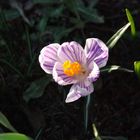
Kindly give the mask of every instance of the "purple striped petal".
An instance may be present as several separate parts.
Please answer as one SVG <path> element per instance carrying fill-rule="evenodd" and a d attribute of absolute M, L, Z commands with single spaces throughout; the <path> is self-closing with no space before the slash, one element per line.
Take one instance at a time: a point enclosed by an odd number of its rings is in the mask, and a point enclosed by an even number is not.
<path fill-rule="evenodd" d="M 85 81 L 82 81 L 73 85 L 70 90 L 70 92 L 69 92 L 65 101 L 67 103 L 75 101 L 79 99 L 80 97 L 89 95 L 90 94 L 94 91 L 94 89 L 92 83 L 90 82 L 86 79 Z"/>
<path fill-rule="evenodd" d="M 65 73 L 64 75 L 63 68 L 63 67 L 61 63 L 60 62 L 56 62 L 53 69 L 53 77 L 56 82 L 61 85 L 66 85 L 73 84 L 77 82 L 77 79 L 76 81 L 73 77 L 67 76 Z"/>
<path fill-rule="evenodd" d="M 54 65 L 57 60 L 57 51 L 60 46 L 59 44 L 55 43 L 53 44 L 51 44 L 43 48 L 40 53 L 39 58 L 39 62 L 41 67 L 46 73 L 51 74 L 52 74 L 52 72 Z"/>
<path fill-rule="evenodd" d="M 93 61 L 97 64 L 99 68 L 104 67 L 106 65 L 108 58 L 108 54 L 109 56 L 108 51 L 108 47 L 100 40 L 96 38 L 90 38 L 86 40 L 85 50 L 86 58 L 87 56 L 87 60 L 88 66 Z"/>
<path fill-rule="evenodd" d="M 100 71 L 98 65 L 94 62 L 92 62 L 92 66 L 90 62 L 90 69 L 92 69 L 87 78 L 90 82 L 95 82 L 99 77 Z"/>
<path fill-rule="evenodd" d="M 86 59 L 84 51 L 81 45 L 76 42 L 72 41 L 73 42 L 67 42 L 63 43 L 59 49 L 58 50 L 58 56 L 61 62 L 63 62 L 67 60 L 70 60 L 72 62 L 76 61 L 82 64 L 85 64 L 86 63 Z"/>

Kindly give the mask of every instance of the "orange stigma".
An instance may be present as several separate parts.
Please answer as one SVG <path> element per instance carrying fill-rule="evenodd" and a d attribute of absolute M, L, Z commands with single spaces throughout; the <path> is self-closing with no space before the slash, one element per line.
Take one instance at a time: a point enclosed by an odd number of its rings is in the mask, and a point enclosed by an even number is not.
<path fill-rule="evenodd" d="M 66 60 L 63 64 L 63 68 L 64 72 L 67 76 L 74 76 L 80 74 L 82 69 L 81 65 L 77 62 L 71 62 L 70 60 Z"/>

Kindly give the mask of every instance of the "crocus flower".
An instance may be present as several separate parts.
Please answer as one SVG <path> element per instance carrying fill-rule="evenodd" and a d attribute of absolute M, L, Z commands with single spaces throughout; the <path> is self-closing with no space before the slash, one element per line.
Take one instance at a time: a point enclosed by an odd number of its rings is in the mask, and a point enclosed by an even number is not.
<path fill-rule="evenodd" d="M 83 96 L 86 96 L 90 94 L 94 91 L 94 88 L 92 82 L 95 82 L 99 76 L 100 72 L 99 68 L 100 68 L 106 65 L 108 58 L 108 49 L 106 45 L 100 40 L 96 38 L 90 38 L 86 40 L 85 48 L 83 49 L 81 45 L 78 43 L 74 41 L 70 42 L 65 42 L 62 44 L 54 43 L 44 47 L 41 51 L 39 56 L 39 60 L 41 68 L 47 73 L 53 75 L 53 79 L 60 85 L 68 85 L 73 84 L 67 96 L 66 100 L 67 104 L 68 102 L 72 102 L 78 99 Z"/>

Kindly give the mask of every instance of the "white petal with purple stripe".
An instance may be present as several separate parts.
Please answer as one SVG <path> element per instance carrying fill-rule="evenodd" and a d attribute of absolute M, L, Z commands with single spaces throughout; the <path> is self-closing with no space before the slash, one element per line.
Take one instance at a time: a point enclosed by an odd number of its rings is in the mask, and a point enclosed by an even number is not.
<path fill-rule="evenodd" d="M 106 65 L 108 58 L 108 54 L 109 56 L 108 51 L 108 47 L 100 40 L 96 38 L 90 38 L 86 40 L 85 50 L 86 58 L 87 56 L 87 61 L 88 65 L 94 61 L 98 66 L 100 68 Z"/>
<path fill-rule="evenodd" d="M 89 95 L 90 94 L 94 91 L 94 89 L 92 83 L 90 82 L 86 79 L 85 81 L 82 81 L 73 85 L 70 90 L 70 91 L 67 96 L 66 101 L 66 103 L 72 102 L 78 100 L 80 97 Z"/>
<path fill-rule="evenodd" d="M 74 62 L 76 61 L 84 65 L 86 63 L 86 59 L 84 51 L 82 47 L 79 43 L 73 41 L 71 42 L 67 42 L 63 43 L 59 49 L 58 50 L 58 55 L 59 59 L 62 63 L 66 61 L 67 60 L 71 60 L 69 61 Z"/>
<path fill-rule="evenodd" d="M 59 44 L 55 43 L 53 44 L 51 44 L 43 48 L 40 53 L 39 58 L 40 65 L 41 67 L 46 73 L 51 74 L 52 74 L 52 72 L 54 65 L 57 60 L 57 51 L 60 46 Z"/>
<path fill-rule="evenodd" d="M 87 78 L 90 82 L 95 82 L 99 77 L 100 71 L 98 65 L 94 62 L 92 62 L 92 68 L 91 67 L 91 62 L 90 65 L 90 69 L 92 69 L 90 73 L 89 74 Z"/>
<path fill-rule="evenodd" d="M 67 103 L 73 102 L 77 100 L 82 96 L 75 91 L 75 87 L 72 86 L 68 95 L 67 96 L 66 100 L 64 101 Z"/>

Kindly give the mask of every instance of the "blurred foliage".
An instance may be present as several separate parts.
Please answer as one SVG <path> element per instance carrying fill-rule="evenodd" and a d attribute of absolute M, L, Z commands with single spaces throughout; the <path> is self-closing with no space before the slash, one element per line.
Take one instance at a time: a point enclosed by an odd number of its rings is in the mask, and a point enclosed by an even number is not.
<path fill-rule="evenodd" d="M 42 49 L 38 46 L 43 46 L 52 42 L 59 42 L 63 39 L 70 37 L 72 32 L 76 33 L 74 36 L 74 40 L 79 40 L 81 43 L 85 36 L 84 29 L 87 23 L 103 23 L 104 21 L 103 16 L 99 15 L 97 10 L 95 7 L 98 1 L 93 1 L 95 2 L 90 1 L 86 4 L 81 0 L 37 0 L 27 1 L 23 3 L 21 1 L 13 0 L 9 0 L 9 2 L 5 2 L 3 7 L 0 8 L 0 51 L 1 49 L 0 63 L 5 66 L 2 68 L 8 76 L 12 76 L 12 77 L 16 76 L 15 82 L 19 82 L 18 83 L 20 87 L 21 82 L 24 85 L 22 90 L 26 92 L 23 93 L 24 98 L 26 101 L 34 97 L 38 97 L 42 95 L 46 86 L 50 80 L 46 78 L 43 80 L 35 80 L 41 77 L 42 73 L 38 71 L 39 67 L 36 63 L 38 58 L 38 52 Z M 3 87 L 4 85 L 6 79 L 3 79 Z M 77 29 L 79 33 L 77 35 L 76 31 Z"/>
<path fill-rule="evenodd" d="M 14 132 L 17 132 L 17 130 L 13 127 L 4 114 L 0 112 L 0 124 L 1 124 L 10 130 Z"/>
<path fill-rule="evenodd" d="M 1 134 L 0 135 L 0 140 L 32 140 L 32 139 L 23 134 L 17 133 L 3 133 Z"/>
<path fill-rule="evenodd" d="M 135 61 L 134 64 L 134 68 L 135 72 L 140 80 L 140 61 Z"/>
<path fill-rule="evenodd" d="M 97 10 L 94 5 L 98 2 L 94 2 L 90 1 L 86 6 L 82 0 L 57 0 L 59 1 L 53 0 L 33 0 L 26 3 L 25 4 L 25 10 L 27 11 L 24 11 L 23 7 L 20 2 L 15 0 L 11 0 L 9 4 L 9 5 L 13 9 L 1 9 L 1 10 L 5 17 L 6 21 L 11 21 L 18 18 L 22 17 L 23 21 L 32 27 L 34 27 L 38 30 L 38 34 L 41 40 L 46 34 L 50 34 L 54 38 L 54 42 L 60 42 L 61 39 L 68 36 L 72 31 L 78 29 L 82 30 L 85 26 L 85 24 L 90 22 L 97 23 L 101 23 L 105 22 L 103 16 L 99 15 Z M 27 17 L 25 13 L 31 10 L 36 6 L 39 7 L 39 10 L 37 9 L 34 10 L 35 17 L 36 19 L 30 15 Z M 36 35 L 36 39 L 38 38 Z"/>
<path fill-rule="evenodd" d="M 23 94 L 23 98 L 26 99 L 24 100 L 28 102 L 30 99 L 37 98 L 43 95 L 44 91 L 46 87 L 49 83 L 50 82 L 50 78 L 48 78 L 47 76 L 40 79 L 35 80 L 37 81 L 33 81 L 29 87 L 29 89 L 28 87 L 24 93 Z"/>

